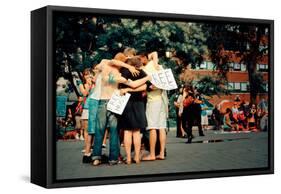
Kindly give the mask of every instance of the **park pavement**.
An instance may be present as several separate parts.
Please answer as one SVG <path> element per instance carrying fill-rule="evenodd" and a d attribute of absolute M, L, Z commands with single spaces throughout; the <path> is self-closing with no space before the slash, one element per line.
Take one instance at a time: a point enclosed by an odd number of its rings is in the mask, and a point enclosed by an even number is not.
<path fill-rule="evenodd" d="M 191 144 L 186 144 L 186 139 L 175 137 L 175 130 L 171 130 L 168 134 L 167 143 L 167 156 L 165 160 L 149 161 L 129 165 L 124 164 L 120 164 L 112 166 L 105 164 L 98 166 L 93 166 L 90 164 L 83 164 L 81 151 L 83 148 L 83 141 L 79 141 L 69 140 L 65 141 L 61 140 L 57 141 L 57 151 L 56 176 L 58 180 L 63 179 L 90 178 L 135 175 L 144 175 L 168 173 L 208 171 L 213 170 L 222 170 L 256 168 L 268 167 L 268 132 L 246 133 L 223 133 L 211 130 L 205 131 L 205 137 L 199 137 L 197 131 L 193 133 L 195 137 Z M 124 148 L 121 148 L 121 152 L 124 156 Z M 108 148 L 103 152 L 108 154 Z"/>

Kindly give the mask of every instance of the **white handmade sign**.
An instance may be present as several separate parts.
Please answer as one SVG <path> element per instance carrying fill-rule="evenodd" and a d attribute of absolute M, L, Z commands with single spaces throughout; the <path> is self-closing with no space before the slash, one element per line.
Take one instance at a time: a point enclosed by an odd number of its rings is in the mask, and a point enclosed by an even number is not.
<path fill-rule="evenodd" d="M 164 69 L 151 74 L 152 79 L 151 82 L 153 85 L 160 89 L 166 90 L 170 90 L 177 89 L 177 85 L 172 72 L 171 69 Z"/>
<path fill-rule="evenodd" d="M 116 90 L 111 97 L 111 98 L 108 103 L 107 106 L 107 110 L 108 110 L 117 114 L 122 115 L 123 112 L 129 99 L 131 95 L 132 94 L 126 93 L 125 95 L 121 96 L 119 90 Z"/>

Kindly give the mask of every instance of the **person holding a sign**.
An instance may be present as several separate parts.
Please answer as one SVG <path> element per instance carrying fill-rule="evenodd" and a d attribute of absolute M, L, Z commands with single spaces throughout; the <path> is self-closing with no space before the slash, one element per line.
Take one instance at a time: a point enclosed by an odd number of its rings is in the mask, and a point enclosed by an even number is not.
<path fill-rule="evenodd" d="M 149 136 L 150 150 L 150 154 L 142 158 L 143 161 L 152 161 L 157 159 L 161 160 L 165 160 L 165 155 L 166 133 L 166 127 L 168 112 L 168 101 L 166 91 L 159 89 L 152 85 L 147 93 L 146 115 L 148 124 L 147 129 L 150 130 Z M 161 65 L 158 64 L 158 55 L 156 51 L 148 55 L 149 61 L 144 68 L 144 71 L 149 75 L 163 69 Z M 160 154 L 156 156 L 155 151 L 157 136 L 156 130 L 159 130 L 160 148 Z"/>
<path fill-rule="evenodd" d="M 134 151 L 135 155 L 134 156 L 134 160 L 136 163 L 140 163 L 141 136 L 140 130 L 147 127 L 147 122 L 145 112 L 145 104 L 143 95 L 143 91 L 145 91 L 147 87 L 147 84 L 143 84 L 143 85 L 135 89 L 131 88 L 124 84 L 119 84 L 121 94 L 130 93 L 131 95 L 127 104 L 119 120 L 118 124 L 119 128 L 124 130 L 124 143 L 126 154 L 126 159 L 127 157 L 126 163 L 131 165 L 131 151 L 132 141 L 133 139 Z M 126 63 L 132 65 L 141 72 L 138 76 L 134 77 L 127 69 L 123 68 L 120 71 L 122 76 L 128 79 L 135 80 L 143 78 L 147 75 L 141 68 L 142 64 L 139 57 L 132 57 L 127 60 Z"/>
<path fill-rule="evenodd" d="M 97 121 L 96 127 L 94 144 L 93 157 L 92 156 L 94 166 L 99 165 L 101 162 L 102 147 L 102 143 L 106 127 L 110 128 L 109 129 L 110 146 L 109 163 L 113 165 L 118 163 L 118 158 L 120 150 L 119 139 L 117 127 L 117 119 L 116 114 L 112 112 L 107 110 L 107 104 L 113 94 L 118 88 L 118 84 L 122 83 L 127 85 L 133 88 L 137 88 L 137 87 L 142 85 L 146 82 L 151 79 L 149 75 L 141 79 L 135 81 L 129 80 L 121 76 L 119 70 L 119 66 L 111 65 L 112 61 L 104 60 L 100 64 L 101 68 L 100 76 L 101 74 L 101 87 L 102 89 L 97 111 Z M 126 61 L 126 57 L 123 53 L 119 53 L 113 58 L 116 60 L 112 63 L 121 63 Z"/>

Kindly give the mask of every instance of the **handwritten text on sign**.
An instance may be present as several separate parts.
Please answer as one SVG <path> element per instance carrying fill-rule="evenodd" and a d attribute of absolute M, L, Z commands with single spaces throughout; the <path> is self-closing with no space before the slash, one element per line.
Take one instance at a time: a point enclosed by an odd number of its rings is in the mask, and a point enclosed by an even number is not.
<path fill-rule="evenodd" d="M 119 91 L 115 91 L 111 97 L 111 98 L 108 103 L 107 106 L 107 110 L 108 110 L 117 114 L 122 115 L 123 112 L 129 99 L 131 95 L 132 94 L 127 93 L 123 96 L 120 95 Z"/>
<path fill-rule="evenodd" d="M 151 82 L 152 84 L 158 88 L 165 90 L 172 90 L 177 88 L 177 85 L 172 72 L 171 69 L 165 69 L 151 74 L 152 79 Z"/>

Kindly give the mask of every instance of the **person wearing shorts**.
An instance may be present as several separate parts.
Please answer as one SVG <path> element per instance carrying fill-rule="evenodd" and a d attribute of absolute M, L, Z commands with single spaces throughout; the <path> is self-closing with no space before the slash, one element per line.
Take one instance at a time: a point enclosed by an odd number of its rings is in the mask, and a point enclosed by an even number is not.
<path fill-rule="evenodd" d="M 208 128 L 208 117 L 207 113 L 208 107 L 205 103 L 201 103 L 203 104 L 200 104 L 202 112 L 201 110 L 201 124 L 204 131 L 205 129 L 205 132 Z"/>
<path fill-rule="evenodd" d="M 84 140 L 85 144 L 84 145 L 84 149 L 81 151 L 84 152 L 84 153 L 82 161 L 84 163 L 88 163 L 91 155 L 91 153 L 90 149 L 87 148 L 89 147 L 88 144 L 89 140 L 88 139 L 88 129 L 89 107 L 89 100 L 88 96 L 92 93 L 93 89 L 93 76 L 91 71 L 88 68 L 83 71 L 83 83 L 80 83 L 79 85 L 79 89 L 81 93 L 82 93 L 84 97 L 83 102 L 84 102 L 83 106 L 83 110 L 80 118 L 82 122 L 82 127 L 84 134 Z"/>

